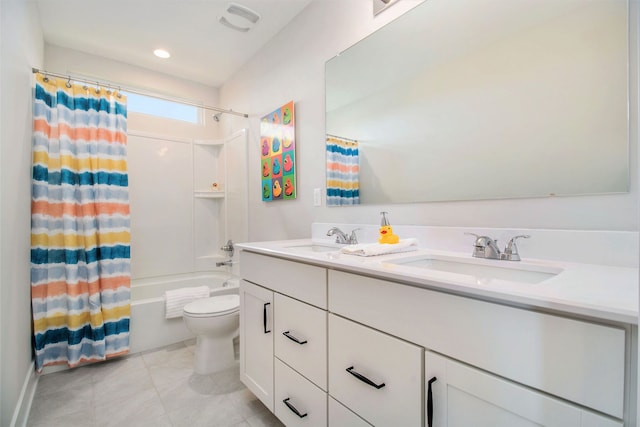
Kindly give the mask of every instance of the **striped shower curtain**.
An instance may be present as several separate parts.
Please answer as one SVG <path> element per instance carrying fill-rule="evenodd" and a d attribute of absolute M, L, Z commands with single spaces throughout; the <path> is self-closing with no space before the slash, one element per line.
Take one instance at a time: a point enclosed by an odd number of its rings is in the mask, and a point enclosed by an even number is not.
<path fill-rule="evenodd" d="M 126 160 L 126 96 L 102 88 L 88 87 L 36 74 L 34 95 L 31 260 L 31 285 L 36 366 L 39 372 L 45 365 L 66 364 L 72 367 L 87 362 L 102 360 L 129 352 L 130 288 L 130 233 L 128 179 Z"/>
<path fill-rule="evenodd" d="M 326 143 L 327 159 L 327 205 L 331 206 L 348 205 L 354 205 L 359 204 L 359 153 L 357 141 L 327 135 Z"/>

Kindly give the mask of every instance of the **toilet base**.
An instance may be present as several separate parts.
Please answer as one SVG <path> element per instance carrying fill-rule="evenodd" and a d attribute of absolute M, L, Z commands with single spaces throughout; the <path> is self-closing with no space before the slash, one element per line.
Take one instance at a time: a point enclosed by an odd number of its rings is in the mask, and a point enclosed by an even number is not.
<path fill-rule="evenodd" d="M 229 368 L 233 366 L 235 362 L 235 356 L 233 340 L 238 333 L 222 337 L 218 336 L 214 337 L 203 335 L 198 335 L 195 349 L 194 366 L 195 373 L 201 375 L 209 375 Z"/>

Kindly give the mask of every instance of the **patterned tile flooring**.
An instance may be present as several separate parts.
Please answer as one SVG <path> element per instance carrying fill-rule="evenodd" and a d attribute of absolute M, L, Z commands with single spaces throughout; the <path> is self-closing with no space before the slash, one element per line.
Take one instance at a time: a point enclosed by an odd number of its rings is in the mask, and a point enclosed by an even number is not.
<path fill-rule="evenodd" d="M 39 380 L 28 422 L 28 427 L 107 427 L 111 426 L 128 427 L 187 427 L 280 427 L 284 425 L 239 381 L 239 368 L 237 364 L 230 369 L 211 375 L 198 375 L 193 372 L 193 361 L 194 341 L 166 347 L 152 351 L 74 369 L 43 375 Z"/>

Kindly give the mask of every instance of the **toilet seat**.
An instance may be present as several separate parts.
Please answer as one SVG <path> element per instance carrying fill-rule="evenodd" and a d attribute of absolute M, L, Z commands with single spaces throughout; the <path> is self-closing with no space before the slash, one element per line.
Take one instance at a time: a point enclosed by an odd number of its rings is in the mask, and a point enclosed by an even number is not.
<path fill-rule="evenodd" d="M 233 313 L 239 311 L 239 295 L 235 294 L 231 295 L 225 295 L 206 298 L 194 301 L 184 306 L 183 314 L 192 317 L 210 317 L 221 316 Z"/>

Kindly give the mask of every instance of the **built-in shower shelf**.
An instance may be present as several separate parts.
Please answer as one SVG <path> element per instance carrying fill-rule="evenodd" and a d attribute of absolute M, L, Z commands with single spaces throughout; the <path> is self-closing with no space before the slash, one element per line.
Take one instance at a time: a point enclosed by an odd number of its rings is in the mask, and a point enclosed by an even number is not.
<path fill-rule="evenodd" d="M 224 145 L 224 141 L 222 140 L 195 140 L 193 141 L 194 145 L 203 146 L 220 146 Z"/>
<path fill-rule="evenodd" d="M 224 198 L 225 195 L 223 191 L 208 191 L 204 190 L 206 191 L 195 191 L 194 193 L 194 197 L 197 198 L 204 198 L 211 199 Z"/>

